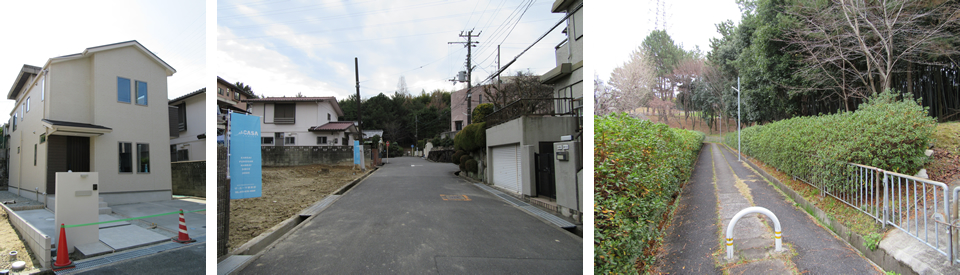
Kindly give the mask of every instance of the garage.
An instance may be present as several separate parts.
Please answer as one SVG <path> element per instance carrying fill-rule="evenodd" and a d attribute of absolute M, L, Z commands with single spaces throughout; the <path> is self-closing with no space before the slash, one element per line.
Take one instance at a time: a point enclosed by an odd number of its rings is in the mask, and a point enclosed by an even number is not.
<path fill-rule="evenodd" d="M 493 163 L 493 181 L 494 185 L 520 194 L 520 152 L 518 143 L 511 145 L 492 147 Z"/>

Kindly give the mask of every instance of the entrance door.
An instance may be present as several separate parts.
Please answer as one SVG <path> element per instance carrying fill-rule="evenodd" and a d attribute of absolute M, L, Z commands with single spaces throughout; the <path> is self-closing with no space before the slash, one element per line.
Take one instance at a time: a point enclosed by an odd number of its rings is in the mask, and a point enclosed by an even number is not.
<path fill-rule="evenodd" d="M 552 142 L 539 142 L 539 153 L 536 158 L 537 189 L 537 196 L 543 196 L 552 198 L 556 198 L 554 164 L 554 151 Z"/>
<path fill-rule="evenodd" d="M 56 183 L 55 178 L 55 172 L 65 172 L 69 171 L 78 172 L 90 172 L 90 151 L 89 147 L 90 141 L 89 137 L 80 137 L 52 135 L 47 140 L 48 145 L 47 172 L 46 188 L 48 194 L 56 194 L 55 189 Z"/>
<path fill-rule="evenodd" d="M 275 132 L 275 136 L 274 140 L 275 144 L 274 146 L 280 147 L 284 146 L 284 141 L 285 143 L 283 132 L 277 132 L 276 134 Z"/>

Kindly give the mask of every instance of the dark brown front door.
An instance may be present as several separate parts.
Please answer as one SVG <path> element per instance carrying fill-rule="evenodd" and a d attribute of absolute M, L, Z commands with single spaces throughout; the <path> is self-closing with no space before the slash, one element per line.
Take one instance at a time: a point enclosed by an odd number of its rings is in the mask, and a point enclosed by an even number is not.
<path fill-rule="evenodd" d="M 52 135 L 47 140 L 48 145 L 47 172 L 46 188 L 48 194 L 55 194 L 56 178 L 54 173 L 71 171 L 76 172 L 90 172 L 90 141 L 89 137 L 80 137 Z"/>

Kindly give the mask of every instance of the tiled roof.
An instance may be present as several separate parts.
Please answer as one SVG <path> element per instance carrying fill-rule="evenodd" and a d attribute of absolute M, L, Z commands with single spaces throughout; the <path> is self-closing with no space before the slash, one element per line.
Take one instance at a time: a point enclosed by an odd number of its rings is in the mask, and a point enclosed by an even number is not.
<path fill-rule="evenodd" d="M 198 90 L 179 97 L 168 101 L 168 104 L 176 102 L 190 97 L 195 95 L 205 93 L 205 87 Z"/>
<path fill-rule="evenodd" d="M 84 128 L 101 129 L 112 130 L 112 129 L 104 126 L 84 123 L 71 122 L 67 121 L 52 120 L 46 119 L 42 119 L 43 122 L 46 122 L 52 125 L 56 126 L 60 126 L 77 127 Z"/>

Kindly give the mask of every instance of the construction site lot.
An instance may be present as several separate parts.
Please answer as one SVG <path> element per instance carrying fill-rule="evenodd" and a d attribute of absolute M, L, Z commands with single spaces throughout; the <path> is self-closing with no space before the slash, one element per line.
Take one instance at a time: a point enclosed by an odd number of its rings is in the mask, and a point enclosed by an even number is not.
<path fill-rule="evenodd" d="M 25 268 L 17 274 L 28 274 L 40 271 L 38 269 L 41 265 L 33 256 L 30 251 L 26 248 L 20 236 L 9 221 L 6 212 L 0 210 L 0 219 L 3 219 L 0 223 L 0 253 L 2 253 L 3 260 L 0 263 L 0 269 L 5 270 L 11 269 L 10 253 L 13 251 L 17 252 L 16 261 L 25 261 Z"/>
<path fill-rule="evenodd" d="M 274 226 L 307 208 L 361 176 L 367 172 L 355 169 L 353 165 L 308 165 L 288 167 L 262 167 L 262 196 L 258 198 L 239 199 L 230 201 L 230 216 L 228 250 L 236 249 L 248 241 L 265 232 Z"/>

